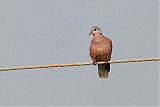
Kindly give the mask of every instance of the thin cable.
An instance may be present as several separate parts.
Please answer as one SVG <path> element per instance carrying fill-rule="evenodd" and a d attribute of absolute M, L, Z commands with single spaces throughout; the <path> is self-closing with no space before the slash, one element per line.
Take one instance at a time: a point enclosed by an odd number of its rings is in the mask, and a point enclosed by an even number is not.
<path fill-rule="evenodd" d="M 93 63 L 91 62 L 86 62 L 82 63 L 77 63 L 63 64 L 54 64 L 42 65 L 28 66 L 24 66 L 12 67 L 0 68 L 0 71 L 4 71 L 17 70 L 31 69 L 46 68 L 61 67 L 67 67 L 78 66 L 93 65 Z M 135 59 L 121 60 L 113 60 L 106 62 L 97 62 L 97 64 L 101 64 L 108 63 L 113 64 L 118 63 L 122 63 L 137 62 L 152 61 L 160 61 L 160 58 L 145 58 L 141 59 Z"/>

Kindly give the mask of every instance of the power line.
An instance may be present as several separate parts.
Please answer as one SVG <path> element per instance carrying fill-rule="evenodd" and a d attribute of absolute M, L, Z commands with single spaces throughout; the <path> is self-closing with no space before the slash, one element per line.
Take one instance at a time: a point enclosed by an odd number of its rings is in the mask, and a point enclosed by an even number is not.
<path fill-rule="evenodd" d="M 4 71 L 17 70 L 32 69 L 46 68 L 61 67 L 67 67 L 78 66 L 93 65 L 93 63 L 91 62 L 85 62 L 83 63 L 77 63 L 63 64 L 54 64 L 42 65 L 24 66 L 12 67 L 0 68 L 0 71 Z M 108 63 L 112 64 L 121 63 L 137 62 L 154 61 L 160 61 L 160 58 L 144 58 L 142 59 L 134 59 L 120 60 L 113 60 L 106 62 L 97 62 L 97 64 L 101 64 Z"/>

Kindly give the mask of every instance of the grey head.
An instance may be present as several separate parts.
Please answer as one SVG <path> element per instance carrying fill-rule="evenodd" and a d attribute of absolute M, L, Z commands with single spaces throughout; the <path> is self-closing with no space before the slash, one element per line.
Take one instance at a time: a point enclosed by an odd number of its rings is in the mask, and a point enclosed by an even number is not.
<path fill-rule="evenodd" d="M 99 32 L 101 35 L 102 33 L 101 29 L 97 26 L 92 26 L 94 27 L 91 27 L 89 35 L 95 32 Z"/>

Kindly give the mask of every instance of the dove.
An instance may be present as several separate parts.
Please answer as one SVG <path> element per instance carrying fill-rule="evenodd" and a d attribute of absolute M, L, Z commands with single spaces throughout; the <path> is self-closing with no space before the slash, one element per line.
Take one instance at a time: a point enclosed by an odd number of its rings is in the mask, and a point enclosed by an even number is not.
<path fill-rule="evenodd" d="M 98 63 L 96 62 L 105 61 L 107 62 L 110 61 L 112 52 L 112 40 L 107 37 L 103 35 L 101 30 L 98 26 L 94 26 L 92 27 L 91 27 L 89 35 L 93 34 L 91 35 L 93 35 L 90 46 L 89 51 L 90 49 L 90 56 L 92 60 L 94 65 L 95 65 Z M 102 78 L 107 78 L 110 70 L 110 63 L 106 63 L 108 64 L 98 64 L 98 69 L 99 77 Z"/>

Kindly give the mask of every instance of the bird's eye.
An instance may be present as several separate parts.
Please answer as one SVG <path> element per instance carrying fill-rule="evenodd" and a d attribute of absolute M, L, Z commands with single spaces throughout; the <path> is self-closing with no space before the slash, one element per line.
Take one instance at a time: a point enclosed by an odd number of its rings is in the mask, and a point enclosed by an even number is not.
<path fill-rule="evenodd" d="M 96 29 L 93 30 L 96 31 Z"/>

